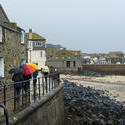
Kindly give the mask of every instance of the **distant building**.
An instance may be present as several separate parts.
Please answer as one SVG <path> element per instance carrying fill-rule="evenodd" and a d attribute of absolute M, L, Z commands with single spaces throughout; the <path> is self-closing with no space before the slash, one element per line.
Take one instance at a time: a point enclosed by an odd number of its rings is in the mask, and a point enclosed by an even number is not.
<path fill-rule="evenodd" d="M 52 66 L 58 69 L 63 70 L 68 70 L 77 71 L 79 67 L 80 68 L 81 68 L 82 62 L 81 55 L 81 51 L 77 51 L 67 50 L 64 49 L 64 50 L 57 51 L 59 52 L 55 55 L 51 57 L 47 60 L 47 64 L 50 66 Z"/>
<path fill-rule="evenodd" d="M 106 58 L 101 58 L 98 60 L 98 64 L 107 64 Z"/>
<path fill-rule="evenodd" d="M 82 60 L 82 63 L 85 64 L 90 64 L 91 62 L 91 57 L 89 56 L 84 56 Z"/>
<path fill-rule="evenodd" d="M 58 45 L 50 44 L 46 44 L 46 53 L 47 59 L 55 55 L 57 55 L 55 54 L 59 52 L 59 51 L 64 49 L 64 47 L 61 47 L 63 46 L 56 44 Z"/>
<path fill-rule="evenodd" d="M 30 29 L 28 33 L 25 34 L 27 42 L 27 56 L 28 60 L 26 61 L 37 64 L 39 69 L 43 67 L 45 65 L 46 59 L 46 54 L 45 50 L 46 46 L 46 39 L 43 37 L 37 34 L 32 32 L 32 29 Z"/>
<path fill-rule="evenodd" d="M 8 18 L 4 10 L 0 4 L 0 82 L 6 82 L 10 81 L 11 77 L 11 75 L 7 72 L 12 68 L 19 67 L 22 62 L 25 61 L 26 61 L 26 45 L 24 39 L 24 30 L 19 27 L 18 27 L 16 23 L 11 23 Z"/>
<path fill-rule="evenodd" d="M 92 59 L 94 64 L 99 64 L 99 59 L 96 57 L 95 57 Z"/>

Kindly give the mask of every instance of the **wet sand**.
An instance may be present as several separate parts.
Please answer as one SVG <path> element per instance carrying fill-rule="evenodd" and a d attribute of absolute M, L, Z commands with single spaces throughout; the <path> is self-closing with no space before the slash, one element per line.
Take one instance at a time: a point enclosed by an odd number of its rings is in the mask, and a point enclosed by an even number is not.
<path fill-rule="evenodd" d="M 125 76 L 118 76 L 114 75 L 110 76 L 98 77 L 80 76 L 74 75 L 61 75 L 61 78 L 64 79 L 71 80 L 69 81 L 74 82 L 78 84 L 79 86 L 80 84 L 86 87 L 90 86 L 91 87 L 96 88 L 94 89 L 105 90 L 109 91 L 110 98 L 111 98 L 115 99 L 114 98 L 118 101 L 122 102 L 125 101 Z"/>

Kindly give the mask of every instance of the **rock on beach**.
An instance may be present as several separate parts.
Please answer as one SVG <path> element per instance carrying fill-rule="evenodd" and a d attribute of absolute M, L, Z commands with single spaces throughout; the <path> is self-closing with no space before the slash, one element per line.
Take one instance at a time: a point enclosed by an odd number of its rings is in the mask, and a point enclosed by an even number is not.
<path fill-rule="evenodd" d="M 66 125 L 125 125 L 125 103 L 123 102 L 119 102 L 114 99 L 109 98 L 109 92 L 107 91 L 100 90 L 96 90 L 90 87 L 83 87 L 85 86 L 75 84 L 75 83 L 64 80 L 64 90 L 63 90 L 65 109 L 65 121 Z"/>

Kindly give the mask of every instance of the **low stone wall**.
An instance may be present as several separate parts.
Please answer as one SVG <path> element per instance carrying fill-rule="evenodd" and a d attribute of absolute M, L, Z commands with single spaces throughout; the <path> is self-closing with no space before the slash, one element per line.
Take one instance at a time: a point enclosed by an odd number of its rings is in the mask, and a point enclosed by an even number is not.
<path fill-rule="evenodd" d="M 108 74 L 125 74 L 125 65 L 123 64 L 83 64 L 82 66 L 82 70 L 80 71 L 85 70 L 98 72 L 102 72 Z"/>
<path fill-rule="evenodd" d="M 11 118 L 10 119 L 10 125 L 64 125 L 64 106 L 62 93 L 63 85 L 62 83 L 61 86 L 57 89 L 53 91 L 53 92 L 49 94 L 45 97 L 42 98 L 41 101 L 37 102 L 38 103 L 33 104 L 23 111 L 17 114 Z"/>
<path fill-rule="evenodd" d="M 78 72 L 78 68 L 57 68 L 57 70 L 61 73 L 66 73 L 64 74 L 69 73 L 77 73 Z"/>

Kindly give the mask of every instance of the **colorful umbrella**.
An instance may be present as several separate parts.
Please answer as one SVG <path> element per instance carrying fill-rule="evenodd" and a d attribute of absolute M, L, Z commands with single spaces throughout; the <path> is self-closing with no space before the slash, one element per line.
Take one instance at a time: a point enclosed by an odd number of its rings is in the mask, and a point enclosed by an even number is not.
<path fill-rule="evenodd" d="M 9 70 L 9 74 L 17 74 L 23 72 L 23 69 L 21 68 L 13 68 Z"/>
<path fill-rule="evenodd" d="M 35 64 L 31 63 L 27 63 L 28 66 L 31 67 L 32 71 L 34 71 L 35 72 L 38 68 L 39 67 Z"/>
<path fill-rule="evenodd" d="M 35 72 L 38 68 L 39 67 L 35 64 L 31 63 L 27 63 L 24 65 L 22 65 L 23 70 L 23 74 L 26 76 L 31 74 Z"/>

